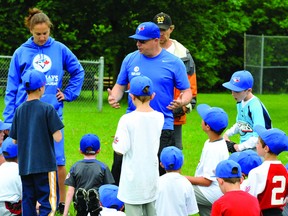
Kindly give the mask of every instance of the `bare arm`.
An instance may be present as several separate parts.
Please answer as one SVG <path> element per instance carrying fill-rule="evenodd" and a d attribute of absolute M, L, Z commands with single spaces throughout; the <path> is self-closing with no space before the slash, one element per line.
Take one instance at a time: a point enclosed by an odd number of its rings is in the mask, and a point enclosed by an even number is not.
<path fill-rule="evenodd" d="M 69 209 L 71 202 L 72 202 L 75 190 L 75 188 L 70 186 L 68 186 L 67 194 L 66 195 L 65 206 L 63 216 L 68 216 Z"/>
<path fill-rule="evenodd" d="M 57 131 L 53 133 L 53 138 L 56 142 L 60 142 L 62 138 L 62 135 L 61 130 L 57 130 Z"/>
<path fill-rule="evenodd" d="M 196 185 L 205 186 L 207 187 L 211 185 L 212 181 L 206 178 L 202 177 L 184 176 L 190 181 L 191 184 Z"/>
<path fill-rule="evenodd" d="M 108 92 L 108 103 L 109 103 L 111 107 L 116 108 L 120 108 L 120 106 L 119 102 L 123 96 L 124 92 L 126 86 L 124 85 L 115 84 L 113 88 L 112 89 L 112 90 L 108 88 L 107 90 Z"/>
<path fill-rule="evenodd" d="M 166 107 L 171 110 L 175 109 L 179 107 L 185 106 L 187 104 L 191 102 L 192 98 L 192 93 L 190 88 L 183 90 L 180 95 L 177 99 L 172 101 L 169 106 Z"/>

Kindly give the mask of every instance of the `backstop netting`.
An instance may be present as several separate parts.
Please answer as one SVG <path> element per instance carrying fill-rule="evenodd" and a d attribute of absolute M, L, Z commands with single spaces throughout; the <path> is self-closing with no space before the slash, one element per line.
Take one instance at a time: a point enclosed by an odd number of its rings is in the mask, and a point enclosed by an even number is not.
<path fill-rule="evenodd" d="M 264 36 L 252 35 L 244 34 L 244 68 L 252 73 L 254 78 L 254 83 L 253 92 L 262 94 L 263 93 L 288 93 L 288 36 Z"/>

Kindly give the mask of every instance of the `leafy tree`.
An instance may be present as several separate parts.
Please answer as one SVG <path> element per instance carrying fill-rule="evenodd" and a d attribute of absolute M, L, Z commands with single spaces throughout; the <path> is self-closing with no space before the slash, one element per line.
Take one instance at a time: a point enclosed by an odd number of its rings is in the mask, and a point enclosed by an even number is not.
<path fill-rule="evenodd" d="M 133 34 L 138 24 L 145 21 L 151 21 L 156 14 L 162 11 L 170 15 L 176 27 L 172 37 L 184 44 L 190 50 L 196 63 L 198 82 L 199 92 L 221 91 L 225 89 L 220 84 L 228 80 L 233 72 L 243 68 L 243 51 L 244 33 L 259 35 L 286 35 L 288 24 L 287 12 L 288 2 L 277 0 L 262 1 L 258 0 L 251 1 L 247 0 L 228 0 L 224 1 L 212 0 L 170 0 L 160 1 L 152 0 L 148 1 L 132 0 L 109 0 L 105 1 L 95 0 L 80 1 L 76 0 L 65 1 L 55 0 L 33 0 L 27 1 L 21 0 L 0 1 L 0 36 L 0 49 L 2 55 L 12 55 L 15 49 L 30 36 L 30 32 L 24 26 L 23 22 L 29 8 L 37 7 L 43 10 L 50 18 L 54 25 L 51 36 L 65 44 L 81 59 L 97 59 L 101 56 L 105 56 L 105 73 L 116 77 L 123 59 L 128 53 L 137 49 L 134 41 L 127 37 Z"/>

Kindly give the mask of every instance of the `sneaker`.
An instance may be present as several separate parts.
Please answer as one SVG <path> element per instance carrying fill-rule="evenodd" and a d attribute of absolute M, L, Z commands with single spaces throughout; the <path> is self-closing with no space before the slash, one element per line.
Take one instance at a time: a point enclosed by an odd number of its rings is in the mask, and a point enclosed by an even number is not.
<path fill-rule="evenodd" d="M 61 202 L 60 202 L 58 206 L 57 212 L 58 210 L 59 214 L 63 215 L 65 206 L 65 203 Z"/>
<path fill-rule="evenodd" d="M 96 212 L 100 212 L 102 208 L 100 207 L 99 196 L 97 190 L 92 188 L 93 189 L 89 189 L 87 193 L 88 208 L 88 212 L 94 213 Z"/>
<path fill-rule="evenodd" d="M 87 207 L 87 193 L 85 189 L 81 188 L 80 188 L 76 191 L 75 196 L 75 200 L 74 204 L 75 208 L 76 209 L 78 213 L 85 212 L 87 212 L 88 208 Z"/>

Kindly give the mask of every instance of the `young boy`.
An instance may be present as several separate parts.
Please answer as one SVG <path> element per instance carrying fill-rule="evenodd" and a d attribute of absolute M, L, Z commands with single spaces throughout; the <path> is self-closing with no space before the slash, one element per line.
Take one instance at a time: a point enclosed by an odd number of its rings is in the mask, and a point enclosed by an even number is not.
<path fill-rule="evenodd" d="M 5 158 L 6 162 L 3 163 L 0 167 L 0 186 L 1 184 L 0 191 L 0 215 L 7 215 L 12 216 L 17 215 L 21 215 L 21 210 L 22 188 L 21 179 L 20 179 L 18 166 L 17 161 L 18 149 L 17 151 L 18 146 L 12 142 L 12 139 L 8 136 L 4 141 L 2 145 L 3 154 Z"/>
<path fill-rule="evenodd" d="M 246 151 L 238 152 L 234 152 L 233 154 L 237 153 L 240 154 L 236 157 L 231 157 L 232 153 L 229 157 L 229 159 L 233 160 L 239 164 L 241 168 L 242 172 L 244 178 L 248 177 L 249 171 L 256 167 L 257 167 L 262 164 L 262 160 L 261 158 L 255 151 L 251 150 L 244 150 Z"/>
<path fill-rule="evenodd" d="M 258 199 L 263 216 L 282 216 L 282 210 L 285 205 L 286 201 L 285 199 L 288 193 L 288 176 L 287 171 L 284 165 L 277 159 L 277 155 L 284 151 L 288 151 L 288 138 L 284 132 L 276 128 L 268 130 L 264 127 L 260 125 L 256 125 L 254 129 L 259 135 L 257 146 L 256 144 L 257 153 L 264 158 L 264 162 L 259 166 L 255 168 L 250 171 L 249 176 L 245 190 Z"/>
<path fill-rule="evenodd" d="M 124 203 L 117 198 L 118 190 L 119 189 L 118 186 L 110 184 L 104 184 L 106 185 L 102 185 L 99 189 L 100 203 L 102 207 L 102 211 L 100 213 L 101 216 L 124 216 L 127 215 L 123 212 L 124 208 Z"/>
<path fill-rule="evenodd" d="M 139 75 L 131 79 L 129 94 L 133 103 L 136 107 L 136 110 L 122 116 L 119 121 L 113 144 L 113 148 L 116 153 L 123 155 L 122 171 L 121 171 L 119 187 L 118 198 L 125 203 L 125 212 L 127 216 L 143 215 L 148 216 L 156 215 L 155 203 L 159 176 L 159 162 L 157 154 L 159 149 L 159 142 L 164 122 L 164 117 L 162 113 L 154 110 L 150 107 L 150 101 L 155 97 L 152 81 L 148 77 Z"/>
<path fill-rule="evenodd" d="M 188 180 L 193 184 L 200 215 L 203 216 L 210 216 L 212 206 L 213 202 L 223 195 L 218 185 L 217 181 L 215 177 L 215 170 L 216 166 L 219 162 L 223 160 L 228 159 L 229 155 L 225 141 L 221 135 L 226 128 L 228 124 L 228 117 L 226 113 L 223 109 L 216 107 L 211 107 L 206 104 L 201 104 L 197 106 L 197 110 L 202 119 L 201 125 L 204 132 L 208 135 L 208 139 L 204 144 L 201 155 L 199 164 L 196 169 L 195 176 L 187 176 Z"/>
<path fill-rule="evenodd" d="M 186 216 L 198 213 L 198 208 L 195 196 L 193 187 L 189 181 L 185 177 L 180 174 L 181 168 L 183 164 L 184 158 L 182 152 L 179 148 L 172 146 L 163 148 L 160 157 L 160 163 L 162 167 L 166 170 L 166 174 L 162 175 L 159 180 L 159 193 L 156 200 L 156 205 L 157 215 L 169 215 Z"/>
<path fill-rule="evenodd" d="M 44 93 L 46 80 L 44 73 L 34 70 L 29 70 L 24 72 L 22 79 L 22 84 L 28 95 L 27 100 L 17 108 L 14 116 L 13 121 L 9 135 L 18 145 L 18 157 L 19 173 L 21 177 L 23 191 L 22 208 L 22 215 L 36 215 L 36 202 L 40 202 L 40 215 L 53 215 L 56 211 L 58 199 L 58 183 L 56 170 L 57 169 L 53 139 L 58 143 L 62 138 L 61 130 L 64 126 L 53 106 L 50 105 L 39 100 Z"/>
<path fill-rule="evenodd" d="M 74 202 L 74 207 L 76 210 L 78 216 L 86 216 L 89 211 L 91 216 L 97 216 L 101 210 L 99 202 L 98 190 L 101 185 L 114 183 L 114 179 L 107 165 L 95 159 L 96 155 L 100 152 L 100 141 L 98 137 L 94 134 L 86 134 L 81 138 L 80 145 L 80 152 L 84 155 L 84 159 L 75 163 L 71 168 L 66 178 L 65 183 L 68 187 L 65 204 L 64 212 L 64 216 L 68 216 L 68 212 L 72 199 Z"/>
<path fill-rule="evenodd" d="M 229 150 L 230 152 L 237 151 L 242 151 L 248 149 L 255 149 L 257 141 L 258 135 L 252 128 L 256 125 L 261 125 L 267 128 L 267 129 L 271 128 L 271 120 L 267 110 L 260 100 L 252 94 L 252 89 L 254 81 L 252 74 L 249 71 L 244 70 L 238 71 L 233 74 L 229 82 L 226 82 L 222 84 L 224 87 L 232 91 L 232 95 L 236 101 L 237 112 L 236 123 L 229 129 L 223 135 L 224 139 L 230 141 L 228 138 L 236 134 L 240 134 L 240 145 L 235 144 L 233 145 L 234 149 Z"/>
<path fill-rule="evenodd" d="M 217 165 L 216 170 L 216 175 L 219 186 L 221 190 L 224 195 L 217 200 L 213 203 L 212 208 L 211 216 L 231 216 L 235 215 L 256 216 L 260 216 L 260 209 L 258 201 L 255 197 L 241 190 L 240 189 L 240 185 L 242 181 L 242 174 L 240 165 L 236 162 L 232 160 L 223 160 Z"/>
<path fill-rule="evenodd" d="M 262 164 L 262 160 L 261 158 L 255 151 L 251 150 L 244 150 L 246 151 L 239 152 L 235 152 L 232 154 L 230 155 L 229 159 L 233 160 L 239 164 L 241 168 L 242 172 L 243 180 L 240 186 L 241 189 L 244 190 L 246 186 L 248 175 L 250 171 L 256 167 L 257 167 Z M 231 155 L 235 154 L 235 153 L 239 153 L 238 157 L 233 158 L 233 156 L 231 159 Z"/>

